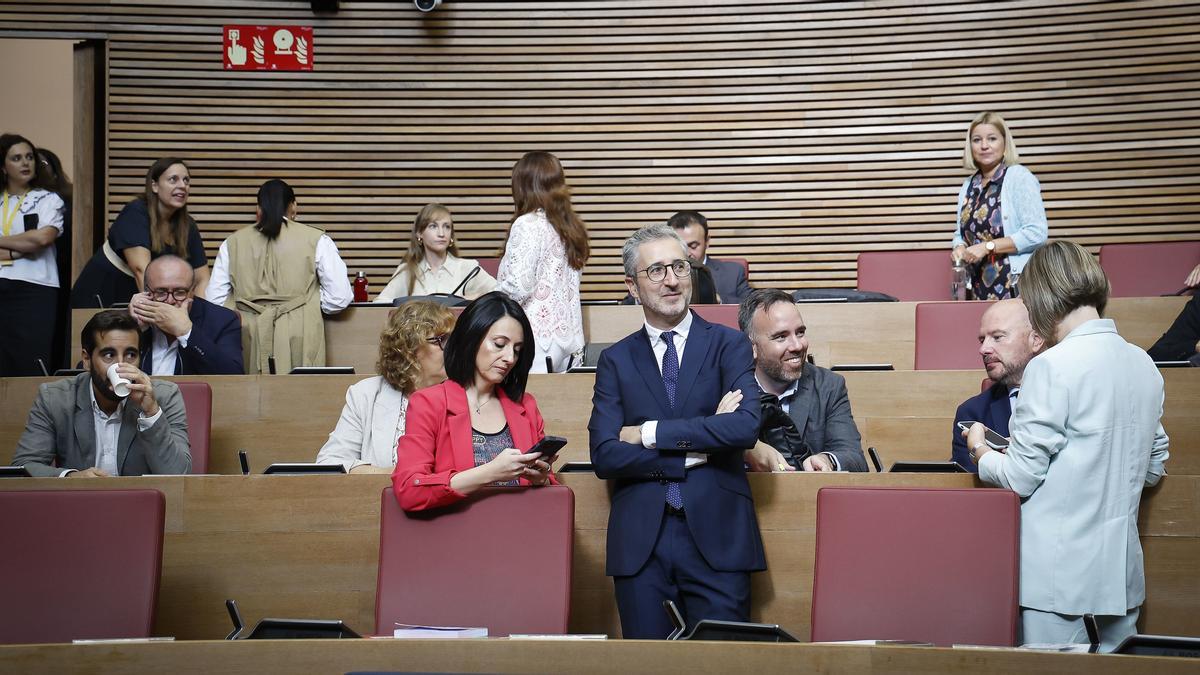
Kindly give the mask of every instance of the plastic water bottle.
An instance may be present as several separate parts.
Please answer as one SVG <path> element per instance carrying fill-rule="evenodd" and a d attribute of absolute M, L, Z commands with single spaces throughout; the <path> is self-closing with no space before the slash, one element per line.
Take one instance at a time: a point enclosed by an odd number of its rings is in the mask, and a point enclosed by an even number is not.
<path fill-rule="evenodd" d="M 966 266 L 961 258 L 954 258 L 952 265 L 951 289 L 950 299 L 964 301 L 967 299 L 967 288 L 969 280 Z"/>
<path fill-rule="evenodd" d="M 368 280 L 364 272 L 359 270 L 353 284 L 353 302 L 368 302 Z"/>

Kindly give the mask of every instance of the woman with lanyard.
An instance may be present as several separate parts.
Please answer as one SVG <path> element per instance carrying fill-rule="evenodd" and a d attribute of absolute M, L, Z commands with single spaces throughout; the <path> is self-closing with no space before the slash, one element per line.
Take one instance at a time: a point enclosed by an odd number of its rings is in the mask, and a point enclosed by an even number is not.
<path fill-rule="evenodd" d="M 45 375 L 52 369 L 51 351 L 56 323 L 56 297 L 59 280 L 54 243 L 63 230 L 63 200 L 57 195 L 42 188 L 42 174 L 38 171 L 37 150 L 29 140 L 14 134 L 2 134 L 0 138 L 0 150 L 3 154 L 2 180 L 4 189 L 0 206 L 0 317 L 0 377 Z"/>
<path fill-rule="evenodd" d="M 964 167 L 974 174 L 963 182 L 958 199 L 958 224 L 952 242 L 952 260 L 966 262 L 969 273 L 969 299 L 982 300 L 1013 298 L 1018 296 L 1018 278 L 1032 253 L 1046 241 L 1048 228 L 1038 181 L 1030 171 L 1019 164 L 1017 150 L 1008 126 L 1001 116 L 992 112 L 983 112 L 969 126 L 964 153 Z"/>

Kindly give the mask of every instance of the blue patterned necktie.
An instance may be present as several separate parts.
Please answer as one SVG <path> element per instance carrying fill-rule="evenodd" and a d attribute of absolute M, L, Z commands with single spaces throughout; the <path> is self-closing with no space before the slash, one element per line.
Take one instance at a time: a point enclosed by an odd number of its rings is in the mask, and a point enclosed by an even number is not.
<path fill-rule="evenodd" d="M 667 346 L 662 361 L 662 372 L 663 382 L 670 405 L 674 408 L 679 370 L 679 362 L 678 355 L 673 338 L 677 334 L 673 331 L 665 331 L 660 336 Z M 679 482 L 671 481 L 667 483 L 666 498 L 666 503 L 674 509 L 679 510 L 683 508 L 681 489 Z"/>

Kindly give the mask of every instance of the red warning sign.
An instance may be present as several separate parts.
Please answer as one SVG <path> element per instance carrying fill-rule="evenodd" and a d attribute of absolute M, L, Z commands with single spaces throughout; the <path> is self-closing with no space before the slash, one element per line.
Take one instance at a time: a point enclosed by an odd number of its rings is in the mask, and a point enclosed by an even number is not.
<path fill-rule="evenodd" d="M 265 26 L 234 25 L 223 27 L 224 39 L 222 49 L 224 70 L 275 70 L 298 71 L 313 70 L 313 28 L 303 26 Z"/>

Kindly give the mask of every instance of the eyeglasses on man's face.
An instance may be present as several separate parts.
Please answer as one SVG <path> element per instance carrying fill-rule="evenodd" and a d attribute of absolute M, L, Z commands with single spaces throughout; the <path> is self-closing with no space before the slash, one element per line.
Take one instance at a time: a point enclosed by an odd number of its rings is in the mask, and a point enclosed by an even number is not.
<path fill-rule="evenodd" d="M 441 334 L 427 338 L 426 337 L 426 342 L 431 345 L 437 346 L 440 349 L 444 350 L 449 336 L 446 334 Z"/>
<path fill-rule="evenodd" d="M 639 270 L 638 274 L 645 274 L 648 279 L 652 282 L 658 283 L 664 281 L 666 277 L 667 270 L 670 269 L 673 274 L 676 278 L 682 278 L 690 275 L 692 266 L 690 261 L 686 259 L 681 259 L 673 261 L 669 266 L 659 263 L 651 265 L 643 270 Z"/>
<path fill-rule="evenodd" d="M 189 297 L 190 289 L 186 288 L 164 289 L 146 288 L 152 300 L 159 302 L 166 302 L 168 298 L 172 298 L 177 302 L 183 302 Z"/>

